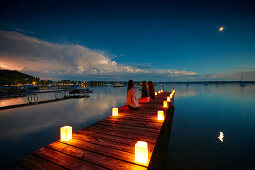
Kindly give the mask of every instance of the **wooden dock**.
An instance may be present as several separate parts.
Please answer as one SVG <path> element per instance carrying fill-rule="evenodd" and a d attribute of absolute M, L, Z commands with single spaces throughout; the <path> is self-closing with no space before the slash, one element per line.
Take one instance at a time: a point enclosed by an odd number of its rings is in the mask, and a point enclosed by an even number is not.
<path fill-rule="evenodd" d="M 52 143 L 47 146 L 36 151 L 30 155 L 25 157 L 10 164 L 8 168 L 11 169 L 148 169 L 155 169 L 157 166 L 158 158 L 162 157 L 161 153 L 167 149 L 160 146 L 167 145 L 165 141 L 169 139 L 169 124 L 171 124 L 174 109 L 173 108 L 173 101 L 169 108 L 163 108 L 163 102 L 170 93 L 168 92 L 164 92 L 160 94 L 153 100 L 146 104 L 139 104 L 139 110 L 135 111 L 126 109 L 119 109 L 119 115 L 116 117 L 110 116 L 90 126 L 80 130 L 73 134 L 73 137 L 70 141 L 66 142 L 60 140 Z M 137 141 L 146 141 L 148 144 L 149 159 L 147 165 L 136 163 L 135 160 L 135 145 Z M 162 109 L 165 113 L 165 120 L 161 121 L 157 120 L 157 111 Z"/>
<path fill-rule="evenodd" d="M 70 96 L 58 99 L 53 99 L 41 101 L 33 102 L 26 103 L 22 104 L 18 104 L 7 106 L 0 107 L 0 111 L 3 110 L 11 109 L 16 108 L 28 106 L 35 105 L 44 104 L 53 102 L 57 102 L 70 99 L 79 98 L 87 98 L 91 96 L 85 95 L 83 96 Z"/>

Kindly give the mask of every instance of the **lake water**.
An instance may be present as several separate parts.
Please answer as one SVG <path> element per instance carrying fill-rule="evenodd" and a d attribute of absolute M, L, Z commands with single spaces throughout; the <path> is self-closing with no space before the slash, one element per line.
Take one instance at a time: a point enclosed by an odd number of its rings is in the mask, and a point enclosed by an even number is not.
<path fill-rule="evenodd" d="M 170 138 L 169 147 L 168 158 L 165 164 L 165 169 L 249 169 L 253 164 L 253 154 L 255 150 L 254 144 L 255 140 L 255 84 L 249 84 L 242 88 L 237 84 L 201 85 L 194 84 L 187 86 L 183 83 L 175 86 L 176 91 L 175 104 L 175 111 Z M 59 139 L 59 128 L 64 125 L 69 125 L 73 126 L 74 132 L 109 116 L 111 112 L 112 107 L 119 107 L 125 104 L 125 100 L 126 88 L 98 87 L 89 87 L 95 91 L 89 98 L 72 99 L 50 103 L 5 110 L 0 111 L 0 167 L 28 154 Z M 0 100 L 0 107 L 3 106 L 21 103 L 27 103 L 26 98 L 14 98 L 6 100 Z M 39 100 L 51 99 L 54 98 L 54 94 L 50 93 L 39 96 Z M 224 134 L 223 142 L 218 139 L 220 131 Z M 170 85 L 165 85 L 166 90 L 171 89 Z M 158 91 L 162 86 L 155 86 Z"/>

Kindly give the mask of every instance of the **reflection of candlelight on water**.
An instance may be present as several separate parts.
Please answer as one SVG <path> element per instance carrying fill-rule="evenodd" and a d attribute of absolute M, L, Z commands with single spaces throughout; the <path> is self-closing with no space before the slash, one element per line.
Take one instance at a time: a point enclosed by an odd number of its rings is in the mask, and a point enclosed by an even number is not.
<path fill-rule="evenodd" d="M 220 136 L 219 134 L 218 138 L 222 143 L 223 141 L 224 136 L 223 132 L 220 132 Z"/>

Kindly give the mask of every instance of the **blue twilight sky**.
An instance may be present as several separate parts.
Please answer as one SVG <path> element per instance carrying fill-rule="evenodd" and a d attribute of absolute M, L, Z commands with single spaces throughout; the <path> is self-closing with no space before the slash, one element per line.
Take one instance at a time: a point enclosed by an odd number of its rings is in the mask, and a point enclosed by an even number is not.
<path fill-rule="evenodd" d="M 123 80 L 132 79 L 138 80 L 142 79 L 158 81 L 168 81 L 172 79 L 179 81 L 217 80 L 239 80 L 242 72 L 244 73 L 244 80 L 255 80 L 255 13 L 253 1 L 235 0 L 213 0 L 193 1 L 189 0 L 171 1 L 129 0 L 109 1 L 105 0 L 61 1 L 23 1 L 1 0 L 0 5 L 0 67 L 4 69 L 15 69 L 44 78 L 61 79 L 101 80 L 118 78 Z M 223 33 L 218 30 L 220 26 L 225 26 Z"/>

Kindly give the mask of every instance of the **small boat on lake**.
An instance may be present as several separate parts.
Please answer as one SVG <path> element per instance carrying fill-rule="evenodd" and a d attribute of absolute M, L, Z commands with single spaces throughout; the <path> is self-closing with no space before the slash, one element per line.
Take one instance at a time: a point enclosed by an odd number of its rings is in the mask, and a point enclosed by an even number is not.
<path fill-rule="evenodd" d="M 87 89 L 88 88 L 84 89 L 74 89 L 70 91 L 69 90 L 69 94 L 80 94 L 89 93 L 93 93 L 93 90 Z"/>
<path fill-rule="evenodd" d="M 243 77 L 243 73 L 242 71 L 240 82 L 240 87 L 242 88 L 246 86 L 246 84 L 242 81 Z"/>
<path fill-rule="evenodd" d="M 87 88 L 82 88 L 78 85 L 73 85 L 70 90 L 69 93 L 70 94 L 80 94 L 93 93 L 93 90 L 91 90 Z"/>
<path fill-rule="evenodd" d="M 115 87 L 124 87 L 124 85 L 120 83 L 116 82 L 115 83 L 114 82 L 112 86 Z"/>

